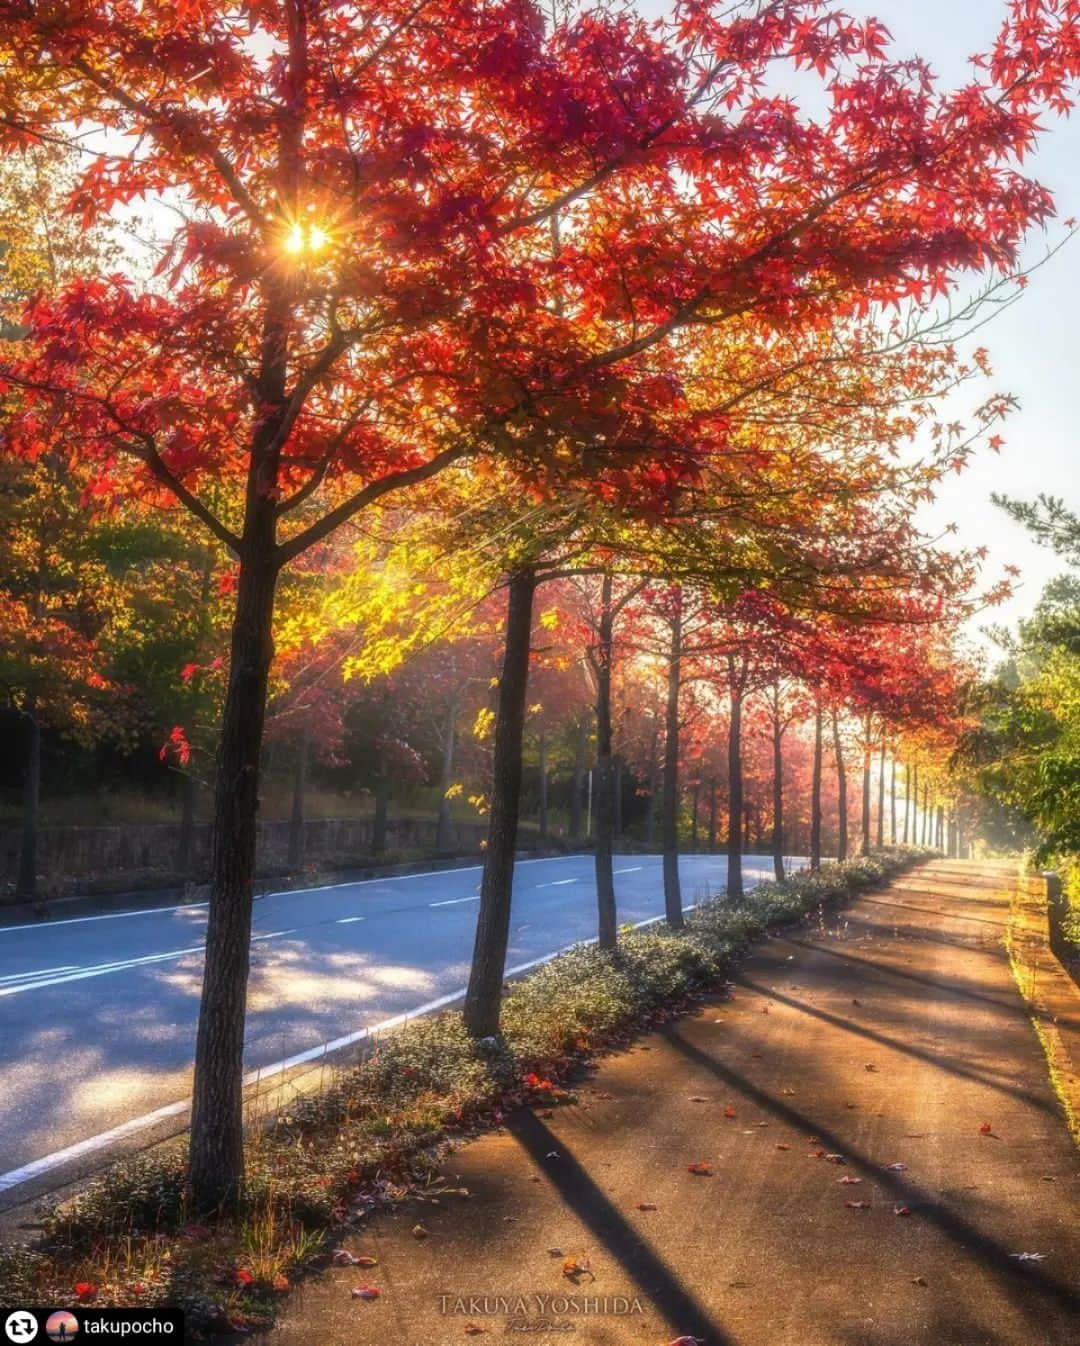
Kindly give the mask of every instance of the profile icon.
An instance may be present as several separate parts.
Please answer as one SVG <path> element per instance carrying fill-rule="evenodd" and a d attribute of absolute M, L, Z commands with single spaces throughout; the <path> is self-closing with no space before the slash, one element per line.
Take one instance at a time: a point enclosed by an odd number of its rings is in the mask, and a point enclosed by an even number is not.
<path fill-rule="evenodd" d="M 61 1310 L 50 1315 L 45 1324 L 46 1334 L 51 1341 L 57 1343 L 70 1343 L 77 1337 L 79 1330 L 79 1324 L 74 1314 L 66 1310 Z"/>

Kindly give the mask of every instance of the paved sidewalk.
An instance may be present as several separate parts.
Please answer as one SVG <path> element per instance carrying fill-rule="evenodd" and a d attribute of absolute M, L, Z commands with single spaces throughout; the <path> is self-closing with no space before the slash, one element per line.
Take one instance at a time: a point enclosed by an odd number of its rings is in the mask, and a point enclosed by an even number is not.
<path fill-rule="evenodd" d="M 472 1339 L 656 1346 L 688 1333 L 713 1346 L 1067 1346 L 1080 1340 L 1080 1165 L 1003 945 L 1009 910 L 1008 870 L 953 862 L 924 867 L 887 890 L 863 897 L 825 927 L 770 940 L 745 963 L 730 1001 L 717 1000 L 604 1063 L 579 1091 L 579 1102 L 548 1117 L 520 1110 L 502 1132 L 481 1138 L 451 1158 L 443 1171 L 472 1194 L 378 1218 L 347 1246 L 380 1259 L 373 1270 L 333 1268 L 298 1288 L 272 1338 L 276 1346 L 440 1346 Z M 380 1289 L 375 1302 L 352 1299 L 349 1290 L 364 1282 Z M 574 1283 L 562 1270 L 566 1256 L 590 1264 Z M 688 1172 L 699 1161 L 711 1165 L 710 1177 Z"/>

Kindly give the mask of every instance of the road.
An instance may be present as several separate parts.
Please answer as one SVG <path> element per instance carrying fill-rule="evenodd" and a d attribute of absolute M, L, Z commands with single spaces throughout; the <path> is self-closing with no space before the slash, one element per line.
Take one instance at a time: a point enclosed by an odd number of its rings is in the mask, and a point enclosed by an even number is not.
<path fill-rule="evenodd" d="M 189 1096 L 206 916 L 205 905 L 116 913 L 0 929 L 0 1196 L 13 1197 L 18 1188 L 74 1146 L 94 1148 L 97 1137 L 164 1107 L 179 1105 Z M 248 1069 L 263 1070 L 300 1053 L 319 1054 L 321 1046 L 461 991 L 467 979 L 478 902 L 479 866 L 265 895 L 256 902 L 245 1058 Z M 579 855 L 518 862 L 508 965 L 517 968 L 595 933 L 595 891 L 592 857 Z M 637 855 L 615 859 L 620 921 L 639 922 L 662 913 L 661 858 Z M 688 904 L 724 887 L 727 864 L 722 857 L 699 855 L 681 859 L 684 900 Z M 771 859 L 746 857 L 749 881 L 772 876 Z"/>

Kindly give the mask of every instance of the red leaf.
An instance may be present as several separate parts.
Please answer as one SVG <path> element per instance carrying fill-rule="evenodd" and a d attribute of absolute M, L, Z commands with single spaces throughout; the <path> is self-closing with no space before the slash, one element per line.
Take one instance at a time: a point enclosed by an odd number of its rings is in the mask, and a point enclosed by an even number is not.
<path fill-rule="evenodd" d="M 379 1298 L 380 1292 L 377 1288 L 369 1285 L 361 1285 L 353 1289 L 351 1293 L 351 1297 L 368 1301 L 373 1301 Z"/>
<path fill-rule="evenodd" d="M 985 1122 L 979 1127 L 979 1133 L 982 1135 L 992 1135 L 992 1130 L 991 1123 Z"/>
<path fill-rule="evenodd" d="M 88 1282 L 80 1282 L 75 1284 L 74 1291 L 76 1298 L 80 1301 L 86 1301 L 93 1298 L 97 1292 L 97 1288 L 96 1284 Z"/>
<path fill-rule="evenodd" d="M 699 1161 L 688 1165 L 688 1172 L 698 1176 L 708 1176 L 712 1175 L 712 1169 L 711 1164 L 705 1161 Z"/>

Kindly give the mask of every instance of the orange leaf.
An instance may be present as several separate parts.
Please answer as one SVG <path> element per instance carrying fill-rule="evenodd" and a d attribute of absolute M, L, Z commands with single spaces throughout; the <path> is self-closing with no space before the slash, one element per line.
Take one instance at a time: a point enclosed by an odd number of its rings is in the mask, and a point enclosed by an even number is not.
<path fill-rule="evenodd" d="M 729 1105 L 725 1105 L 723 1112 L 723 1115 L 727 1118 L 733 1118 L 737 1115 L 735 1109 Z"/>
<path fill-rule="evenodd" d="M 712 1166 L 707 1162 L 703 1161 L 699 1161 L 688 1165 L 688 1171 L 692 1174 L 700 1176 L 708 1176 L 712 1174 Z"/>
<path fill-rule="evenodd" d="M 985 1122 L 979 1127 L 979 1133 L 982 1135 L 992 1135 L 992 1130 L 991 1123 Z"/>
<path fill-rule="evenodd" d="M 368 1285 L 362 1285 L 353 1289 L 351 1293 L 352 1297 L 369 1301 L 373 1301 L 379 1297 L 380 1291 L 375 1287 Z"/>

